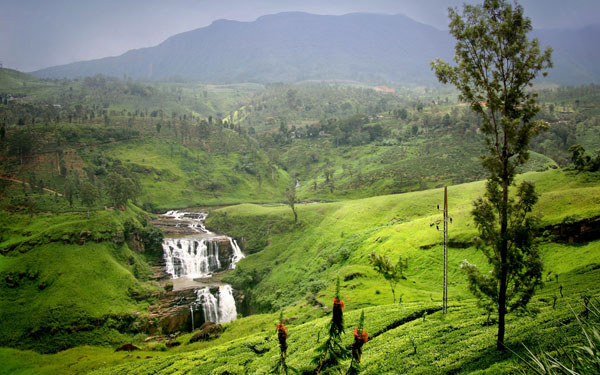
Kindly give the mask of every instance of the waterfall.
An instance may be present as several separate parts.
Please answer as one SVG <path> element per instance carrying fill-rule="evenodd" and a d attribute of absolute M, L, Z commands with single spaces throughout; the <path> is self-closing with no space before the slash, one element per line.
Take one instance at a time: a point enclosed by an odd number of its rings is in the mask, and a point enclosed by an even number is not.
<path fill-rule="evenodd" d="M 236 240 L 226 236 L 218 236 L 206 229 L 204 223 L 208 213 L 200 212 L 200 213 L 177 211 L 173 210 L 167 212 L 161 216 L 170 218 L 180 224 L 186 225 L 193 232 L 201 233 L 195 238 L 189 236 L 185 238 L 164 238 L 162 245 L 166 267 L 166 271 L 173 279 L 181 277 L 196 278 L 209 277 L 213 272 L 222 271 L 224 267 L 235 269 L 236 263 L 245 257 Z M 229 241 L 231 252 L 228 265 L 222 264 L 219 259 L 219 241 Z"/>
<path fill-rule="evenodd" d="M 238 245 L 236 240 L 229 238 L 229 240 L 232 250 L 233 254 L 231 259 L 230 268 L 231 269 L 235 269 L 236 263 L 240 260 L 245 257 Z"/>
<path fill-rule="evenodd" d="M 210 289 L 207 287 L 196 290 L 197 296 L 196 305 L 202 307 L 205 322 L 211 321 L 212 322 L 219 323 L 219 315 L 218 302 L 214 295 L 210 293 Z"/>
<path fill-rule="evenodd" d="M 174 226 L 178 227 L 182 224 L 186 225 L 195 232 L 199 232 L 207 234 L 213 234 L 204 226 L 204 222 L 208 214 L 204 212 L 194 213 L 196 212 L 190 212 L 171 210 L 161 215 L 182 223 L 178 223 Z"/>
<path fill-rule="evenodd" d="M 193 309 L 196 308 L 201 307 L 203 312 L 205 322 L 224 323 L 234 321 L 237 317 L 237 312 L 233 295 L 233 291 L 230 285 L 219 286 L 217 297 L 212 294 L 209 287 L 207 287 L 196 290 L 197 298 L 195 302 L 189 307 L 192 312 L 192 331 L 193 329 Z"/>
<path fill-rule="evenodd" d="M 190 305 L 191 318 L 192 332 L 195 329 L 194 324 L 194 310 L 195 304 L 193 303 L 191 304 Z"/>
<path fill-rule="evenodd" d="M 192 279 L 210 277 L 212 273 L 225 270 L 223 268 L 235 269 L 236 263 L 245 257 L 236 240 L 229 237 L 215 234 L 206 229 L 204 222 L 208 213 L 186 212 L 173 210 L 166 212 L 162 216 L 174 221 L 176 227 L 190 229 L 183 231 L 178 229 L 177 234 L 184 232 L 190 233 L 187 237 L 177 238 L 165 237 L 162 244 L 166 271 L 173 279 L 184 277 Z M 192 332 L 195 328 L 194 315 L 202 308 L 204 322 L 226 323 L 237 319 L 237 313 L 233 291 L 230 285 L 204 287 L 195 290 L 196 300 L 190 304 L 190 311 L 192 323 Z M 219 243 L 225 247 L 221 254 L 221 259 L 226 264 L 221 264 L 219 257 Z M 231 254 L 228 260 L 227 241 L 231 250 Z"/>
<path fill-rule="evenodd" d="M 205 277 L 209 276 L 213 272 L 218 270 L 222 267 L 219 258 L 219 251 L 218 242 L 208 239 L 165 238 L 162 245 L 163 249 L 166 268 L 166 272 L 171 275 L 172 279 L 184 276 L 192 278 Z"/>
<path fill-rule="evenodd" d="M 223 323 L 232 321 L 237 318 L 237 312 L 234 298 L 232 289 L 230 285 L 219 286 L 219 323 Z"/>

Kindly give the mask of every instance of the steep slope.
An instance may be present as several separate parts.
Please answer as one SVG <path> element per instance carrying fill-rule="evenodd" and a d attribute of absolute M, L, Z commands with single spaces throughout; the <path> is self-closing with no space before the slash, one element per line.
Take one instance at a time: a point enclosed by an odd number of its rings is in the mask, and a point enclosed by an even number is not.
<path fill-rule="evenodd" d="M 96 211 L 89 217 L 84 213 L 38 215 L 34 218 L 0 212 L 0 226 L 2 233 L 0 240 L 0 320 L 11 323 L 0 325 L 0 345 L 46 352 L 55 352 L 75 346 L 88 344 L 103 345 L 131 341 L 135 335 L 142 332 L 139 312 L 146 310 L 149 303 L 150 295 L 160 289 L 157 285 L 149 281 L 150 271 L 145 259 L 152 251 L 148 247 L 145 256 L 137 250 L 131 236 L 137 230 L 143 228 L 142 221 L 146 221 L 145 214 L 134 206 L 129 206 L 126 211 Z"/>

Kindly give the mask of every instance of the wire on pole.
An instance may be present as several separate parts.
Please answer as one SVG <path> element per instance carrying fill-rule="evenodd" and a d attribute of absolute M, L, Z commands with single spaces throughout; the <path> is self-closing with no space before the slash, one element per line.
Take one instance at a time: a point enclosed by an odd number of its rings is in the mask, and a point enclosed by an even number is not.
<path fill-rule="evenodd" d="M 448 224 L 452 222 L 452 218 L 448 215 L 447 192 L 447 188 L 445 185 L 444 190 L 444 198 L 443 209 L 440 209 L 439 203 L 437 206 L 438 211 L 443 211 L 443 218 L 439 219 L 429 225 L 431 227 L 435 225 L 437 230 L 443 232 L 443 300 L 443 314 L 447 314 L 447 300 L 448 292 L 447 294 L 448 276 Z M 443 229 L 438 228 L 440 223 L 443 223 Z"/>

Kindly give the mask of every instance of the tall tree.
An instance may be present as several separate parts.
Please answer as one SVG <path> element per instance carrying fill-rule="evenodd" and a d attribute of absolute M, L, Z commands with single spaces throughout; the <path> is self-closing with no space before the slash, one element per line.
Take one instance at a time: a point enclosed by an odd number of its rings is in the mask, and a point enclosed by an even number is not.
<path fill-rule="evenodd" d="M 134 199 L 140 192 L 139 182 L 133 178 L 127 177 L 115 172 L 110 172 L 107 177 L 106 184 L 107 192 L 114 206 L 118 207 L 124 210 L 128 199 Z"/>
<path fill-rule="evenodd" d="M 84 182 L 81 187 L 80 196 L 82 202 L 87 208 L 87 216 L 90 217 L 90 210 L 99 196 L 98 190 L 96 188 L 92 183 L 88 182 Z"/>
<path fill-rule="evenodd" d="M 30 155 L 33 149 L 33 135 L 29 132 L 25 130 L 18 130 L 11 135 L 8 139 L 8 151 L 10 155 L 18 156 L 22 166 L 24 157 Z"/>
<path fill-rule="evenodd" d="M 524 17 L 523 8 L 517 4 L 513 5 L 504 0 L 484 0 L 482 5 L 464 5 L 462 17 L 456 9 L 449 9 L 449 31 L 456 38 L 455 55 L 456 67 L 438 59 L 432 62 L 432 67 L 441 83 L 452 83 L 458 88 L 461 100 L 468 102 L 472 110 L 482 118 L 481 131 L 485 136 L 488 153 L 483 156 L 483 164 L 490 174 L 484 199 L 477 200 L 473 213 L 482 238 L 488 247 L 485 252 L 493 268 L 491 280 L 485 285 L 474 286 L 482 293 L 497 302 L 498 322 L 497 349 L 504 350 L 505 318 L 507 307 L 516 308 L 514 304 L 509 305 L 509 300 L 519 294 L 518 306 L 524 307 L 533 293 L 520 294 L 517 290 L 508 291 L 509 282 L 514 283 L 517 277 L 524 283 L 515 288 L 531 291 L 541 276 L 540 261 L 531 241 L 531 221 L 525 217 L 535 200 L 535 193 L 532 185 L 528 184 L 519 189 L 519 202 L 515 203 L 509 196 L 509 187 L 513 185 L 517 167 L 527 162 L 530 139 L 548 126 L 544 122 L 532 120 L 540 109 L 536 102 L 536 94 L 527 90 L 536 76 L 552 66 L 551 57 L 552 49 L 548 48 L 542 53 L 537 39 L 530 39 L 526 36 L 532 29 L 530 18 Z M 514 220 L 515 215 L 526 219 Z M 481 278 L 469 278 L 474 281 Z"/>
<path fill-rule="evenodd" d="M 572 154 L 571 158 L 571 162 L 574 166 L 576 170 L 581 171 L 585 169 L 587 161 L 585 155 L 585 150 L 581 145 L 577 144 L 576 145 L 572 145 L 569 149 L 569 150 Z"/>

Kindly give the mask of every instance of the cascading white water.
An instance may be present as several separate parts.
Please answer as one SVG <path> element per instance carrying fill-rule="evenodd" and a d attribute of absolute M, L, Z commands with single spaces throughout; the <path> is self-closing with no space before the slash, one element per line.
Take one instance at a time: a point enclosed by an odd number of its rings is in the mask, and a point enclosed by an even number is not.
<path fill-rule="evenodd" d="M 197 295 L 196 305 L 201 306 L 204 314 L 204 322 L 212 321 L 211 322 L 219 323 L 219 311 L 218 302 L 215 296 L 210 293 L 210 288 L 206 287 L 196 291 Z"/>
<path fill-rule="evenodd" d="M 206 322 L 210 321 L 216 323 L 224 323 L 232 321 L 237 318 L 237 312 L 231 286 L 229 285 L 223 285 L 219 287 L 217 296 L 212 294 L 209 287 L 207 287 L 196 290 L 197 298 L 195 302 L 191 307 L 192 317 L 192 328 L 193 326 L 193 309 L 196 307 L 201 307 L 204 315 L 204 321 Z"/>
<path fill-rule="evenodd" d="M 196 278 L 209 276 L 213 272 L 221 268 L 219 257 L 219 252 L 218 243 L 209 239 L 165 238 L 162 243 L 163 248 L 166 268 L 166 272 L 170 274 L 172 278 L 184 277 Z"/>
<path fill-rule="evenodd" d="M 168 217 L 177 222 L 176 227 L 182 227 L 187 226 L 191 232 L 199 233 L 182 238 L 164 238 L 163 247 L 166 271 L 173 279 L 184 277 L 193 279 L 198 278 L 210 277 L 213 272 L 220 271 L 228 264 L 222 265 L 219 259 L 219 242 L 228 241 L 231 249 L 228 268 L 235 269 L 236 263 L 245 257 L 236 240 L 226 236 L 218 236 L 206 229 L 203 223 L 208 214 L 177 211 L 169 211 L 162 216 Z M 193 331 L 194 327 L 194 311 L 202 307 L 205 322 L 211 321 L 217 323 L 231 322 L 237 318 L 237 313 L 233 291 L 230 285 L 221 285 L 218 289 L 218 293 L 212 294 L 210 286 L 196 290 L 197 300 L 190 305 L 190 311 Z"/>
<path fill-rule="evenodd" d="M 162 216 L 170 218 L 176 221 L 182 222 L 175 225 L 179 228 L 181 224 L 187 225 L 187 227 L 191 229 L 195 232 L 200 232 L 208 234 L 213 234 L 204 226 L 204 222 L 208 214 L 204 212 L 187 212 L 183 211 L 171 210 L 162 215 Z"/>
<path fill-rule="evenodd" d="M 207 217 L 207 213 L 195 213 L 175 211 L 169 211 L 162 216 L 169 217 L 182 222 L 195 232 L 202 232 L 203 234 L 197 238 L 165 238 L 162 243 L 166 268 L 166 272 L 173 278 L 183 277 L 196 278 L 209 277 L 212 273 L 220 270 L 227 265 L 222 265 L 219 259 L 219 249 L 218 240 L 228 240 L 230 245 L 232 254 L 229 260 L 228 269 L 235 269 L 235 264 L 245 257 L 236 241 L 230 237 L 224 236 L 217 236 L 205 228 L 204 221 Z"/>
<path fill-rule="evenodd" d="M 237 318 L 237 312 L 235 302 L 233 295 L 233 291 L 230 285 L 219 286 L 219 322 L 222 323 L 233 321 Z"/>
<path fill-rule="evenodd" d="M 237 243 L 237 241 L 231 238 L 229 238 L 229 240 L 232 250 L 233 253 L 230 264 L 230 269 L 235 269 L 236 263 L 240 260 L 245 257 Z"/>

